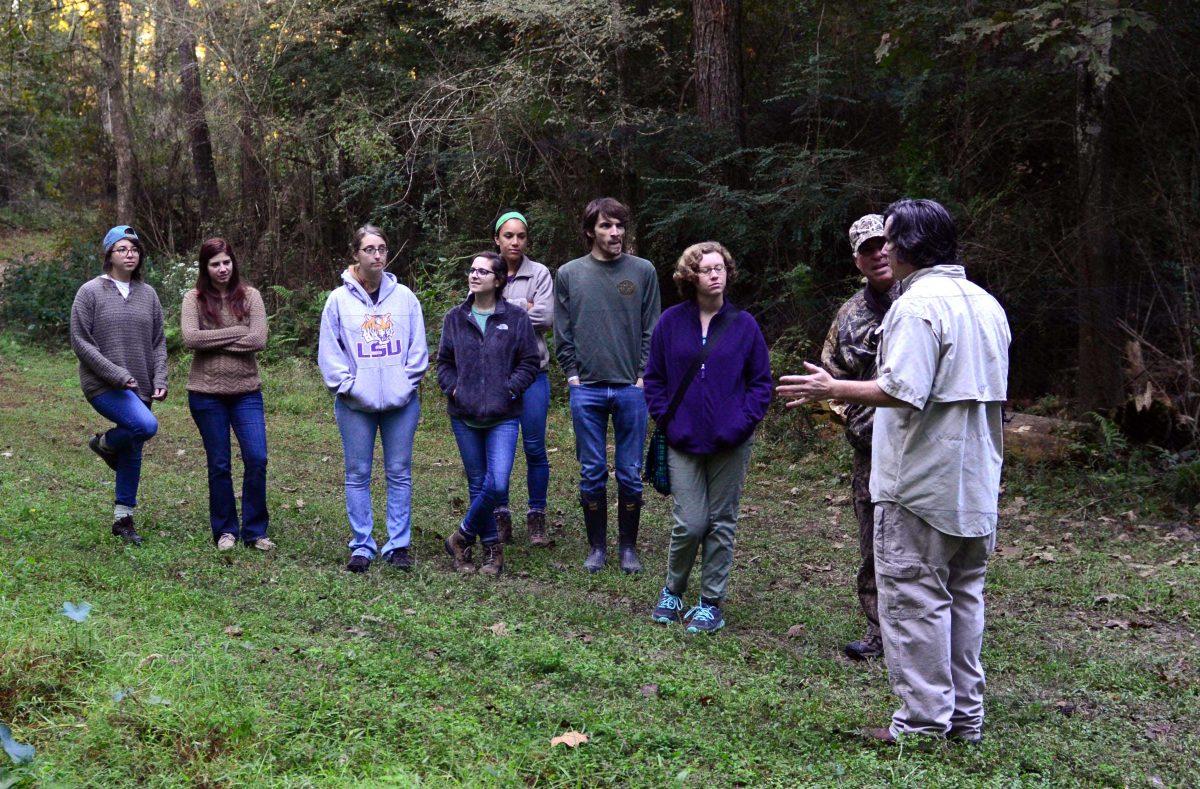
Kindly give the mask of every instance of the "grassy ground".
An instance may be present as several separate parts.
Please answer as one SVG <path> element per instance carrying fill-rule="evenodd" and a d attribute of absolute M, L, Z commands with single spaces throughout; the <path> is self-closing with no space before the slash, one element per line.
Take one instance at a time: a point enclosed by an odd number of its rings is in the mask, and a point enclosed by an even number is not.
<path fill-rule="evenodd" d="M 646 618 L 662 580 L 669 507 L 654 494 L 645 518 L 643 556 L 651 570 L 636 579 L 610 571 L 589 578 L 579 570 L 584 547 L 571 489 L 575 471 L 568 415 L 557 398 L 551 423 L 553 549 L 533 554 L 520 539 L 499 582 L 451 575 L 439 543 L 463 507 L 464 483 L 440 399 L 427 390 L 414 467 L 415 573 L 401 576 L 378 564 L 363 578 L 342 572 L 348 535 L 340 489 L 341 453 L 327 397 L 310 365 L 298 362 L 267 371 L 273 555 L 217 555 L 209 539 L 203 451 L 185 406 L 183 369 L 175 371 L 159 434 L 147 447 L 139 516 L 148 544 L 127 550 L 107 535 L 112 476 L 82 443 L 103 424 L 81 398 L 70 355 L 44 353 L 0 338 L 0 720 L 38 751 L 33 764 L 0 773 L 0 779 L 49 785 L 466 784 L 799 785 L 1196 784 L 1200 721 L 1197 699 L 1198 546 L 1187 524 L 1158 522 L 1134 510 L 1102 516 L 1080 504 L 1103 496 L 1087 478 L 1013 467 L 1008 473 L 1001 550 L 989 574 L 987 735 L 983 746 L 876 747 L 853 734 L 863 724 L 883 724 L 895 706 L 882 665 L 854 665 L 840 656 L 840 646 L 861 632 L 852 589 L 856 547 L 843 441 L 798 460 L 779 444 L 760 442 L 747 489 L 725 630 L 715 637 L 691 637 Z M 61 614 L 63 601 L 92 603 L 92 615 L 79 625 Z M 549 741 L 568 731 L 585 732 L 590 741 L 573 750 Z M 523 501 L 523 464 L 517 461 L 513 501 Z"/>

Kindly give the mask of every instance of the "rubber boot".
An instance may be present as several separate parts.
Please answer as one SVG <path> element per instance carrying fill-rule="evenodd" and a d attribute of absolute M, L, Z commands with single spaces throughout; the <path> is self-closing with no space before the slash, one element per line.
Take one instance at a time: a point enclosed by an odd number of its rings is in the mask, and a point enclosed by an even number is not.
<path fill-rule="evenodd" d="M 606 565 L 607 557 L 606 551 L 607 529 L 607 501 L 605 497 L 591 498 L 581 496 L 581 500 L 589 548 L 589 552 L 583 567 L 590 573 L 598 572 Z"/>
<path fill-rule="evenodd" d="M 632 574 L 641 572 L 643 568 L 637 553 L 636 546 L 640 522 L 640 515 L 643 503 L 641 496 L 633 497 L 621 493 L 618 498 L 619 509 L 618 514 L 619 548 L 620 568 L 626 573 Z"/>
<path fill-rule="evenodd" d="M 513 544 L 513 529 L 511 513 L 507 507 L 495 508 L 493 515 L 496 522 L 499 539 L 502 544 Z"/>

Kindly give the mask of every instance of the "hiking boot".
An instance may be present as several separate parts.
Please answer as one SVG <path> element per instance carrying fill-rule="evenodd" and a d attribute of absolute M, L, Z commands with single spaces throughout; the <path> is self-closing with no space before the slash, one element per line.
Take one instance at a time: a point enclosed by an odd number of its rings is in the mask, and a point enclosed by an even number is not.
<path fill-rule="evenodd" d="M 606 564 L 607 556 L 606 551 L 607 529 L 607 500 L 602 497 L 593 499 L 581 496 L 581 503 L 583 510 L 585 525 L 589 547 L 589 552 L 583 566 L 590 573 L 599 572 Z"/>
<path fill-rule="evenodd" d="M 120 538 L 125 542 L 132 545 L 142 545 L 143 539 L 134 528 L 132 516 L 128 515 L 124 515 L 112 524 L 112 534 Z"/>
<path fill-rule="evenodd" d="M 544 512 L 534 510 L 527 513 L 527 529 L 531 546 L 536 547 L 548 547 L 554 543 L 548 536 L 546 530 L 546 520 Z"/>
<path fill-rule="evenodd" d="M 501 575 L 503 568 L 503 544 L 500 542 L 483 544 L 483 563 L 478 572 L 483 575 L 497 576 Z"/>
<path fill-rule="evenodd" d="M 388 553 L 385 561 L 392 567 L 404 572 L 410 572 L 414 563 L 409 551 L 409 547 L 399 547 Z"/>
<path fill-rule="evenodd" d="M 883 646 L 881 636 L 878 632 L 869 632 L 861 639 L 850 642 L 844 648 L 844 653 L 848 658 L 858 661 L 869 661 L 883 656 Z"/>
<path fill-rule="evenodd" d="M 217 549 L 222 552 L 231 550 L 237 545 L 237 539 L 232 533 L 222 533 L 219 537 L 216 544 Z"/>
<path fill-rule="evenodd" d="M 460 574 L 467 574 L 474 573 L 476 569 L 473 563 L 472 552 L 472 545 L 457 527 L 444 541 L 444 547 L 447 554 L 451 557 L 453 569 Z"/>
<path fill-rule="evenodd" d="M 371 559 L 363 555 L 353 555 L 350 559 L 345 568 L 348 572 L 355 573 L 366 573 L 371 563 Z"/>
<path fill-rule="evenodd" d="M 277 546 L 273 541 L 266 537 L 262 537 L 250 542 L 245 543 L 246 547 L 265 552 L 273 551 Z"/>
<path fill-rule="evenodd" d="M 619 494 L 618 528 L 619 532 L 619 553 L 621 570 L 628 574 L 640 573 L 643 568 L 637 553 L 636 545 L 640 523 L 640 514 L 642 507 L 642 497 L 629 497 Z"/>
<path fill-rule="evenodd" d="M 687 621 L 686 633 L 714 633 L 725 626 L 725 622 L 719 606 L 708 604 L 701 600 L 698 604 L 687 612 L 684 617 Z"/>
<path fill-rule="evenodd" d="M 103 448 L 101 444 L 102 434 L 97 433 L 88 442 L 88 447 L 102 459 L 113 471 L 117 471 L 117 454 L 111 450 Z"/>
<path fill-rule="evenodd" d="M 513 544 L 513 530 L 511 513 L 508 508 L 503 507 L 495 509 L 493 514 L 496 522 L 498 538 L 502 544 Z"/>
<path fill-rule="evenodd" d="M 651 619 L 656 622 L 667 624 L 681 621 L 684 608 L 682 597 L 671 592 L 665 586 L 661 591 L 658 603 L 651 615 Z"/>

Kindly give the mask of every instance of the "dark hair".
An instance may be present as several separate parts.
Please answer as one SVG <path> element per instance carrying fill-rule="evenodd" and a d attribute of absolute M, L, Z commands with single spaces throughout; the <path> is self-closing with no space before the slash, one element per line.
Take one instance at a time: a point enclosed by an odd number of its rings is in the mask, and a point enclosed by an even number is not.
<path fill-rule="evenodd" d="M 501 297 L 508 280 L 507 265 L 499 253 L 491 251 L 477 252 L 469 257 L 472 264 L 475 259 L 482 258 L 487 259 L 496 280 L 497 289 L 495 294 L 497 299 Z"/>
<path fill-rule="evenodd" d="M 695 299 L 697 294 L 695 284 L 699 277 L 699 265 L 704 255 L 714 252 L 721 254 L 726 270 L 726 283 L 732 282 L 736 276 L 736 264 L 731 254 L 721 243 L 714 241 L 706 241 L 687 247 L 678 260 L 672 277 L 681 296 L 686 299 Z"/>
<path fill-rule="evenodd" d="M 350 244 L 350 251 L 352 256 L 359 251 L 363 239 L 368 235 L 376 235 L 383 239 L 386 246 L 387 240 L 383 232 L 379 227 L 369 223 L 363 225 L 356 230 L 352 237 Z"/>
<path fill-rule="evenodd" d="M 112 245 L 115 246 L 119 241 L 124 240 L 129 241 L 138 251 L 138 264 L 131 275 L 131 279 L 136 280 L 141 280 L 143 272 L 145 257 L 144 247 L 140 239 L 129 236 L 124 236 Z M 110 272 L 112 268 L 112 247 L 105 254 L 102 266 L 102 271 L 106 273 Z"/>
<path fill-rule="evenodd" d="M 892 243 L 901 261 L 917 268 L 957 263 L 957 232 L 954 220 L 945 207 L 933 200 L 905 198 L 892 203 L 884 212 L 885 220 L 892 220 L 887 232 L 887 240 Z"/>
<path fill-rule="evenodd" d="M 201 244 L 198 259 L 198 272 L 195 287 L 200 315 L 201 328 L 218 328 L 220 307 L 223 298 L 212 281 L 207 267 L 209 262 L 218 255 L 224 253 L 230 257 L 232 271 L 225 297 L 231 312 L 236 320 L 242 321 L 248 313 L 246 302 L 246 286 L 241 282 L 237 258 L 231 245 L 224 238 L 210 238 Z"/>
<path fill-rule="evenodd" d="M 629 208 L 619 201 L 610 197 L 603 197 L 592 200 L 585 208 L 581 222 L 581 232 L 585 243 L 590 250 L 594 239 L 594 229 L 602 214 L 610 217 L 626 225 L 629 223 L 630 212 Z"/>

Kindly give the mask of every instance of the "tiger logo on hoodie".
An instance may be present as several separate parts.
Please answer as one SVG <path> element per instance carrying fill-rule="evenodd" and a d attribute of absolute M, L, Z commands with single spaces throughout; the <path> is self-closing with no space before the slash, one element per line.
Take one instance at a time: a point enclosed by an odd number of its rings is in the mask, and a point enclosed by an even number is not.
<path fill-rule="evenodd" d="M 390 340 L 394 333 L 394 328 L 390 312 L 381 314 L 368 314 L 361 325 L 362 336 L 364 340 L 371 342 L 380 342 L 384 343 Z"/>

